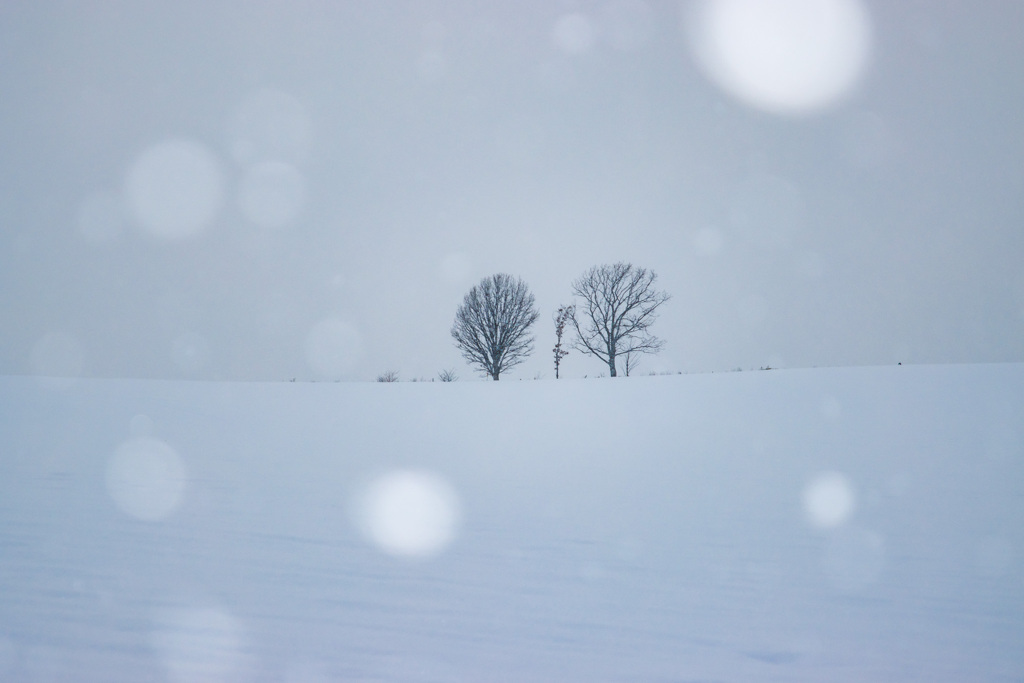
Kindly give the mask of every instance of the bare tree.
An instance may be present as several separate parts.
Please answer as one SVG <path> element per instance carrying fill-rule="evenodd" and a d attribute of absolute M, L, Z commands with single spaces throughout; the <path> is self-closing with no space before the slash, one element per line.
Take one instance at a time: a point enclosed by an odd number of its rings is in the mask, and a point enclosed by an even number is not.
<path fill-rule="evenodd" d="M 570 305 L 564 305 L 559 307 L 554 317 L 556 337 L 556 344 L 553 350 L 556 379 L 559 379 L 559 369 L 561 360 L 570 353 L 562 347 L 562 339 L 565 327 L 572 317 L 574 312 L 574 306 Z"/>
<path fill-rule="evenodd" d="M 451 334 L 465 359 L 496 381 L 501 373 L 521 363 L 532 351 L 534 338 L 527 334 L 540 315 L 534 307 L 534 297 L 523 280 L 504 274 L 496 274 L 484 279 L 467 294 L 457 311 Z"/>
<path fill-rule="evenodd" d="M 377 376 L 376 381 L 382 383 L 393 383 L 399 381 L 399 374 L 397 371 L 389 370 L 382 373 Z"/>
<path fill-rule="evenodd" d="M 454 368 L 450 369 L 444 369 L 438 373 L 438 377 L 440 381 L 445 383 L 457 381 L 458 377 Z"/>
<path fill-rule="evenodd" d="M 655 272 L 620 262 L 612 265 L 595 266 L 572 283 L 573 294 L 584 299 L 570 319 L 577 334 L 573 347 L 585 353 L 593 355 L 608 365 L 610 377 L 616 377 L 616 358 L 624 355 L 631 369 L 635 366 L 637 354 L 658 352 L 663 346 L 663 341 L 649 333 L 649 329 L 656 319 L 658 308 L 671 297 L 665 292 L 656 290 L 654 286 L 657 277 Z"/>
<path fill-rule="evenodd" d="M 619 354 L 624 356 L 624 362 L 623 364 L 625 376 L 629 377 L 632 371 L 635 370 L 639 363 L 638 352 L 629 351 L 623 354 Z"/>

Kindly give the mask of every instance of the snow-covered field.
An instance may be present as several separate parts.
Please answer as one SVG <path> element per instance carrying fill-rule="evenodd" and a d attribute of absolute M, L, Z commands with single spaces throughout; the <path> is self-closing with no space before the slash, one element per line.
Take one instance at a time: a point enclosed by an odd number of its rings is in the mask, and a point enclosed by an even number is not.
<path fill-rule="evenodd" d="M 0 378 L 0 681 L 1024 681 L 1024 364 L 992 365 L 799 370 L 593 380 L 370 384 L 266 384 Z"/>

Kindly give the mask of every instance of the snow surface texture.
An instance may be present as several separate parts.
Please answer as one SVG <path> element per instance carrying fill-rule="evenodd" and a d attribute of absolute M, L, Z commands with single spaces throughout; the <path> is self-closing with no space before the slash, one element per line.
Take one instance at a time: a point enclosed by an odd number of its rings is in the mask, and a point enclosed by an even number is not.
<path fill-rule="evenodd" d="M 48 384 L 32 378 L 0 377 L 0 681 L 901 681 L 1022 680 L 1024 663 L 1024 364 L 1002 365 L 804 370 L 602 380 L 388 384 L 244 384 L 95 380 Z"/>

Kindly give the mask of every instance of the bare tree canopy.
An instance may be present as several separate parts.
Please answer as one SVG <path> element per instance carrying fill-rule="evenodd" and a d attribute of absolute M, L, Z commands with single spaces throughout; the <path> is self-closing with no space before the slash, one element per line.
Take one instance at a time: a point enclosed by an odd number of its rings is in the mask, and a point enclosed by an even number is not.
<path fill-rule="evenodd" d="M 527 333 L 540 315 L 534 306 L 534 297 L 525 282 L 506 274 L 496 274 L 484 279 L 467 294 L 457 311 L 451 334 L 465 359 L 496 381 L 499 375 L 524 361 L 532 351 L 534 338 Z"/>
<path fill-rule="evenodd" d="M 612 265 L 595 266 L 572 283 L 573 294 L 583 299 L 571 318 L 576 334 L 573 346 L 579 351 L 593 355 L 608 365 L 611 378 L 616 376 L 616 357 L 624 356 L 635 364 L 635 355 L 645 353 L 657 353 L 663 346 L 663 341 L 649 333 L 649 329 L 656 319 L 658 308 L 670 298 L 667 292 L 655 290 L 656 275 L 653 271 L 620 262 Z"/>

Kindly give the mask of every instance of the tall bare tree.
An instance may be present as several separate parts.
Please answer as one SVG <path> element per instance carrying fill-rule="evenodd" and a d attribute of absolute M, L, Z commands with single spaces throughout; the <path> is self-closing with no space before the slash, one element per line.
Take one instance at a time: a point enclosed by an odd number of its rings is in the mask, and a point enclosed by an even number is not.
<path fill-rule="evenodd" d="M 565 327 L 573 315 L 574 307 L 570 305 L 563 305 L 558 308 L 554 318 L 556 337 L 556 344 L 553 349 L 554 357 L 555 379 L 559 378 L 560 361 L 569 354 L 569 351 L 563 348 L 562 341 Z"/>
<path fill-rule="evenodd" d="M 636 354 L 659 352 L 664 343 L 648 331 L 657 318 L 657 309 L 670 298 L 668 294 L 655 288 L 656 275 L 653 271 L 620 262 L 612 265 L 595 266 L 572 283 L 573 294 L 584 300 L 576 308 L 571 320 L 576 333 L 573 347 L 583 352 L 593 355 L 608 365 L 610 377 L 616 377 L 616 358 L 624 355 L 634 366 Z"/>
<path fill-rule="evenodd" d="M 457 311 L 451 334 L 465 359 L 496 381 L 501 373 L 523 362 L 532 351 L 534 338 L 527 333 L 540 315 L 534 306 L 535 299 L 525 282 L 506 274 L 496 274 L 484 279 L 467 294 Z"/>

